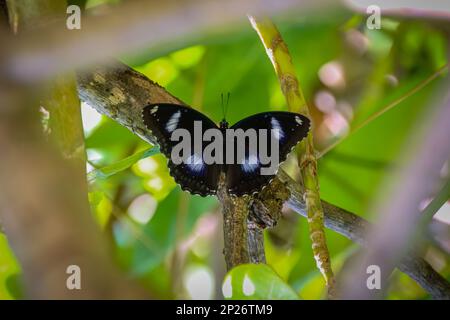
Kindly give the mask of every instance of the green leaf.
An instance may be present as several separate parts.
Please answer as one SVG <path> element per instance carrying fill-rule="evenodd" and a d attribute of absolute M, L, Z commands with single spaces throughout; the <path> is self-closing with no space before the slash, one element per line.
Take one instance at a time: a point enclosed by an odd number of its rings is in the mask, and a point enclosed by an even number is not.
<path fill-rule="evenodd" d="M 245 299 L 276 299 L 296 300 L 300 298 L 293 289 L 287 284 L 269 267 L 263 264 L 246 264 L 233 268 L 226 276 L 223 283 L 222 290 L 225 298 L 234 300 Z"/>
<path fill-rule="evenodd" d="M 14 255 L 14 254 L 9 246 L 5 235 L 0 234 L 0 300 L 12 299 L 21 297 L 20 281 L 19 280 L 20 276 L 19 275 L 21 271 L 20 266 Z"/>
<path fill-rule="evenodd" d="M 140 160 L 154 155 L 160 152 L 158 147 L 152 147 L 147 149 L 140 151 L 130 156 L 111 165 L 106 166 L 92 171 L 88 173 L 88 181 L 91 182 L 97 179 L 104 179 L 109 177 L 128 168 L 135 163 Z"/>
<path fill-rule="evenodd" d="M 24 295 L 22 284 L 22 278 L 20 273 L 14 273 L 16 274 L 12 274 L 6 278 L 5 283 L 5 285 L 11 296 L 11 298 L 16 299 L 21 299 L 25 296 Z"/>
<path fill-rule="evenodd" d="M 126 146 L 132 145 L 134 143 L 141 141 L 140 139 L 129 130 L 123 126 L 105 116 L 103 116 L 101 121 L 98 126 L 95 127 L 86 139 L 85 143 L 86 149 L 99 149 L 108 150 L 110 153 L 117 149 L 121 149 Z"/>

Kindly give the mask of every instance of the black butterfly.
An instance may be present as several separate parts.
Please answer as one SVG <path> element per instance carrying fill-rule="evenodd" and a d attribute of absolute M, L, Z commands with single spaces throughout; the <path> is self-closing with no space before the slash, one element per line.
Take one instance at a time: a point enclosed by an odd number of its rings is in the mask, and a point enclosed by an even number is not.
<path fill-rule="evenodd" d="M 219 127 L 210 119 L 194 109 L 181 105 L 161 103 L 148 105 L 143 110 L 143 121 L 156 138 L 162 152 L 168 159 L 168 165 L 171 174 L 182 189 L 203 196 L 216 194 L 221 173 L 225 174 L 227 187 L 230 194 L 241 196 L 245 194 L 251 194 L 258 192 L 272 180 L 276 174 L 262 175 L 260 170 L 264 167 L 258 156 L 251 155 L 249 151 L 249 140 L 245 140 L 245 157 L 240 164 L 236 161 L 231 164 L 208 164 L 203 161 L 203 153 L 197 155 L 193 147 L 191 153 L 187 156 L 188 160 L 176 165 L 171 158 L 171 153 L 178 141 L 172 141 L 171 136 L 175 129 L 185 129 L 194 136 L 194 121 L 200 121 L 202 126 L 202 135 L 208 129 L 218 129 L 222 133 L 224 154 L 226 153 L 225 146 L 227 141 L 225 132 L 229 124 L 223 119 Z M 264 112 L 246 118 L 233 125 L 229 129 L 253 129 L 257 130 L 262 129 L 270 130 L 277 129 L 275 137 L 278 141 L 278 164 L 284 161 L 289 153 L 296 144 L 306 137 L 310 126 L 310 120 L 303 115 L 289 112 Z M 202 140 L 202 153 L 210 142 Z M 237 154 L 237 144 L 235 144 L 234 155 Z M 268 146 L 267 150 L 271 151 L 272 147 Z"/>

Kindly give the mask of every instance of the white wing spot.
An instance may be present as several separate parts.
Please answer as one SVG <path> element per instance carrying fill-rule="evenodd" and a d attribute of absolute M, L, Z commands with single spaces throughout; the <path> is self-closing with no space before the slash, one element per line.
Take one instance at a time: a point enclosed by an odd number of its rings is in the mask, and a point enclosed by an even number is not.
<path fill-rule="evenodd" d="M 241 165 L 243 171 L 247 173 L 251 173 L 257 170 L 259 166 L 259 162 L 257 156 L 255 155 L 250 155 L 249 157 L 245 159 L 243 163 Z"/>
<path fill-rule="evenodd" d="M 271 118 L 272 132 L 274 136 L 277 140 L 280 140 L 285 137 L 284 132 L 279 122 L 276 118 L 273 117 Z"/>
<path fill-rule="evenodd" d="M 295 121 L 300 125 L 304 124 L 303 123 L 302 119 L 298 116 L 295 116 Z"/>
<path fill-rule="evenodd" d="M 205 166 L 203 162 L 202 157 L 194 153 L 186 159 L 185 163 L 192 171 L 197 172 L 201 172 Z"/>
<path fill-rule="evenodd" d="M 154 106 L 150 111 L 151 114 L 153 114 L 157 112 L 158 110 L 158 106 Z"/>
<path fill-rule="evenodd" d="M 231 281 L 232 279 L 230 275 L 228 275 L 225 279 L 223 283 L 222 290 L 222 292 L 225 298 L 231 298 L 232 296 L 232 285 Z"/>
<path fill-rule="evenodd" d="M 177 127 L 181 116 L 181 112 L 179 111 L 178 111 L 171 116 L 166 124 L 166 128 L 168 132 L 173 132 Z"/>
<path fill-rule="evenodd" d="M 253 282 L 248 276 L 249 275 L 245 275 L 243 283 L 243 292 L 245 296 L 250 296 L 254 294 L 255 292 L 255 286 Z"/>

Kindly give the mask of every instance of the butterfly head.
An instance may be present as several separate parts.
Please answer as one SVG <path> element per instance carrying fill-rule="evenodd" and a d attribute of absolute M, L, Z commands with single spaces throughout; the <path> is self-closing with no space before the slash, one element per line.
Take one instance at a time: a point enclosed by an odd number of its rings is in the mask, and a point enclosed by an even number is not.
<path fill-rule="evenodd" d="M 219 124 L 219 128 L 222 129 L 228 129 L 229 125 L 227 121 L 226 122 L 225 117 Z"/>
<path fill-rule="evenodd" d="M 224 104 L 224 97 L 222 92 L 221 96 L 221 100 L 222 112 L 223 118 L 219 125 L 220 129 L 227 129 L 228 127 L 228 123 L 226 120 L 226 115 L 229 101 L 230 95 L 230 94 L 228 91 L 227 97 L 226 104 Z"/>

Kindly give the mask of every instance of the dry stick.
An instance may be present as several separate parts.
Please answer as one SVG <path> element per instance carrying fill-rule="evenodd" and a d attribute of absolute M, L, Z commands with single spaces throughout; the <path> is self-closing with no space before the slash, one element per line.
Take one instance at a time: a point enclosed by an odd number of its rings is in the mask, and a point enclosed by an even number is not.
<path fill-rule="evenodd" d="M 9 52 L 0 59 L 0 70 L 7 72 L 14 78 L 26 81 L 37 80 L 62 72 L 102 61 L 106 58 L 141 50 L 151 50 L 156 51 L 162 48 L 176 48 L 180 43 L 202 35 L 220 32 L 245 21 L 245 14 L 250 11 L 259 14 L 278 14 L 299 10 L 304 14 L 314 9 L 330 8 L 337 5 L 333 0 L 306 0 L 302 1 L 292 0 L 235 0 L 221 1 L 199 0 L 166 0 L 164 1 L 126 1 L 112 8 L 102 15 L 89 15 L 89 10 L 81 17 L 81 30 L 67 30 L 65 19 L 55 21 L 18 39 L 0 38 L 2 47 Z M 65 11 L 59 14 L 66 15 Z"/>
<path fill-rule="evenodd" d="M 222 174 L 220 178 L 219 187 L 217 196 L 221 203 L 223 216 L 224 252 L 227 270 L 231 270 L 235 266 L 242 264 L 249 263 L 250 261 L 249 253 L 253 249 L 249 249 L 247 243 L 248 236 L 247 221 L 249 210 L 249 196 L 237 197 L 233 197 L 228 193 L 225 182 L 225 176 Z"/>
<path fill-rule="evenodd" d="M 305 195 L 307 206 L 309 226 L 313 252 L 318 267 L 325 279 L 328 289 L 328 294 L 331 299 L 333 297 L 334 283 L 334 276 L 332 271 L 330 259 L 326 241 L 323 223 L 323 209 L 320 201 L 319 188 L 319 184 L 317 174 L 317 163 L 313 143 L 312 129 L 308 135 L 305 141 L 301 142 L 298 152 L 298 161 L 305 190 Z M 271 20 L 266 18 L 259 19 L 253 16 L 249 16 L 252 25 L 259 35 L 266 49 L 268 55 L 272 63 L 279 78 L 280 85 L 287 102 L 288 107 L 290 111 L 309 115 L 309 110 L 296 77 L 294 68 L 289 51 L 278 30 Z"/>
<path fill-rule="evenodd" d="M 181 103 L 178 99 L 173 96 L 164 89 L 141 74 L 122 64 L 118 64 L 114 70 L 99 66 L 89 73 L 79 74 L 78 79 L 80 97 L 100 113 L 123 125 L 149 143 L 155 143 L 154 137 L 146 130 L 141 118 L 142 108 L 148 103 L 166 102 Z M 410 253 L 398 266 L 400 270 L 407 274 L 424 288 L 435 299 L 450 298 L 450 284 L 424 260 Z M 365 245 L 365 230 L 368 223 L 363 219 L 347 211 L 322 201 L 322 205 L 324 210 L 325 226 L 343 235 L 356 243 Z M 278 178 L 285 182 L 291 194 L 288 203 L 291 208 L 306 218 L 305 203 L 299 185 L 282 170 L 279 170 Z M 126 92 L 121 101 L 117 100 L 117 92 Z"/>

